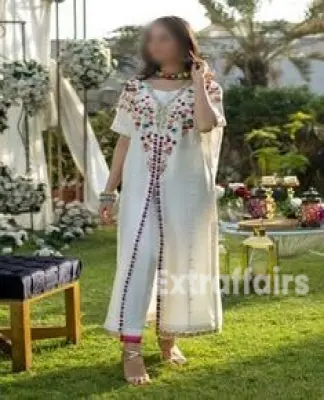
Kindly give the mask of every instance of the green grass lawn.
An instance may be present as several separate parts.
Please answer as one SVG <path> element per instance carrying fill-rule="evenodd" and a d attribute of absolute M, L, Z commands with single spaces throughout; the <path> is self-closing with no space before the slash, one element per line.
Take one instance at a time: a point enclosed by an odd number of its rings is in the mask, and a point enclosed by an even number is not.
<path fill-rule="evenodd" d="M 70 253 L 83 259 L 84 267 L 81 281 L 83 336 L 79 346 L 66 345 L 63 340 L 51 340 L 34 343 L 32 372 L 12 374 L 10 360 L 0 355 L 0 400 L 18 400 L 130 399 L 258 399 L 262 400 L 281 399 L 324 399 L 324 259 L 317 255 L 305 254 L 299 257 L 282 260 L 282 270 L 287 273 L 306 274 L 310 277 L 310 294 L 305 297 L 299 297 L 294 295 L 273 297 L 252 295 L 248 296 L 231 296 L 224 299 L 225 325 L 223 334 L 178 340 L 189 360 L 185 367 L 177 368 L 161 363 L 157 348 L 153 329 L 147 329 L 145 336 L 145 354 L 149 371 L 153 379 L 153 384 L 142 388 L 128 386 L 123 380 L 119 363 L 120 349 L 118 340 L 107 337 L 102 328 L 114 274 L 116 246 L 115 232 L 99 231 L 92 236 L 73 245 Z M 34 305 L 32 317 L 35 324 L 64 324 L 63 296 L 56 296 Z M 0 308 L 0 325 L 7 323 L 8 313 L 5 308 Z M 237 248 L 234 243 L 232 259 L 237 260 Z"/>

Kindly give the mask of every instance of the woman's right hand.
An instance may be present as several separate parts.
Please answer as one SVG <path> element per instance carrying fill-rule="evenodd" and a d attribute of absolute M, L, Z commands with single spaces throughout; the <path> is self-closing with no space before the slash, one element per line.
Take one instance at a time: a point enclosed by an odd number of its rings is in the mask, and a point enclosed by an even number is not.
<path fill-rule="evenodd" d="M 108 225 L 113 225 L 114 223 L 114 205 L 113 201 L 108 203 L 100 205 L 99 212 L 102 224 L 107 226 Z"/>

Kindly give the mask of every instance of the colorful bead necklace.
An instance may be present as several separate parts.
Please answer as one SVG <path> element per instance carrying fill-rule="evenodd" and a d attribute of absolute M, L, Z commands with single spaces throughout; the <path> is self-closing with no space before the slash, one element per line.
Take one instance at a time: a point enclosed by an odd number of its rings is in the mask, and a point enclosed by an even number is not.
<path fill-rule="evenodd" d="M 170 73 L 161 71 L 156 71 L 155 76 L 161 79 L 174 80 L 187 80 L 191 78 L 191 77 L 190 73 L 185 71 L 185 72 L 174 73 Z"/>

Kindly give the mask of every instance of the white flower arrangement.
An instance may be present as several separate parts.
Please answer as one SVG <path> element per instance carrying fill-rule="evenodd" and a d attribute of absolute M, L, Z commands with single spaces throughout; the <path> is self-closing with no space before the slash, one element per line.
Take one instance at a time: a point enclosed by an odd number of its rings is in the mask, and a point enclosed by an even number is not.
<path fill-rule="evenodd" d="M 8 127 L 8 118 L 7 116 L 8 110 L 10 106 L 10 102 L 6 101 L 0 94 L 0 134 L 4 132 Z"/>
<path fill-rule="evenodd" d="M 18 215 L 19 214 L 31 212 L 39 212 L 46 198 L 45 185 L 40 183 L 38 184 L 33 182 L 30 178 L 21 176 L 14 176 L 8 167 L 0 164 L 0 212 L 4 214 Z"/>
<path fill-rule="evenodd" d="M 13 253 L 14 249 L 17 247 L 21 247 L 28 239 L 28 233 L 23 229 L 11 218 L 4 215 L 0 214 L 0 246 L 2 254 L 9 254 Z"/>
<path fill-rule="evenodd" d="M 3 63 L 0 69 L 0 73 L 3 79 L 2 86 L 2 92 L 3 98 L 15 104 L 23 104 L 24 108 L 29 116 L 33 116 L 47 105 L 50 91 L 51 91 L 50 78 L 48 70 L 34 60 L 27 61 L 15 61 Z"/>
<path fill-rule="evenodd" d="M 49 246 L 52 248 L 59 248 L 63 250 L 67 248 L 69 243 L 79 238 L 83 237 L 92 233 L 94 229 L 98 226 L 99 222 L 98 216 L 92 214 L 82 203 L 75 201 L 67 204 L 54 198 L 54 220 L 53 224 L 47 227 L 44 233 L 45 234 L 43 239 L 38 238 L 36 243 L 41 249 Z"/>
<path fill-rule="evenodd" d="M 44 246 L 34 252 L 34 256 L 47 257 L 53 256 L 57 257 L 61 257 L 63 256 L 60 252 L 49 246 L 44 245 Z"/>
<path fill-rule="evenodd" d="M 68 78 L 76 89 L 81 90 L 98 89 L 104 83 L 111 73 L 112 68 L 111 55 L 107 44 L 105 40 L 92 39 L 90 40 L 70 40 L 66 42 L 65 46 L 62 50 L 60 60 L 64 76 Z"/>

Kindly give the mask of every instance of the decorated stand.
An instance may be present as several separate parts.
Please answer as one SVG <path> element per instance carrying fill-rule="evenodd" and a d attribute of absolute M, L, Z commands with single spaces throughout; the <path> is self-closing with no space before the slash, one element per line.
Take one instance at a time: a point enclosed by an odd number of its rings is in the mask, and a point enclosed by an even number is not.
<path fill-rule="evenodd" d="M 223 191 L 227 197 L 222 199 L 223 204 L 232 203 L 240 199 L 244 211 L 238 214 L 230 214 L 231 220 L 222 220 L 220 229 L 225 233 L 232 235 L 245 237 L 261 230 L 265 232 L 278 247 L 279 256 L 290 256 L 303 253 L 315 248 L 323 242 L 324 236 L 324 206 L 318 193 L 313 187 L 302 194 L 302 198 L 296 197 L 295 192 L 299 185 L 298 179 L 294 176 L 279 177 L 275 176 L 268 176 L 260 178 L 260 186 L 247 189 L 244 184 L 230 184 L 235 190 L 224 189 Z"/>

